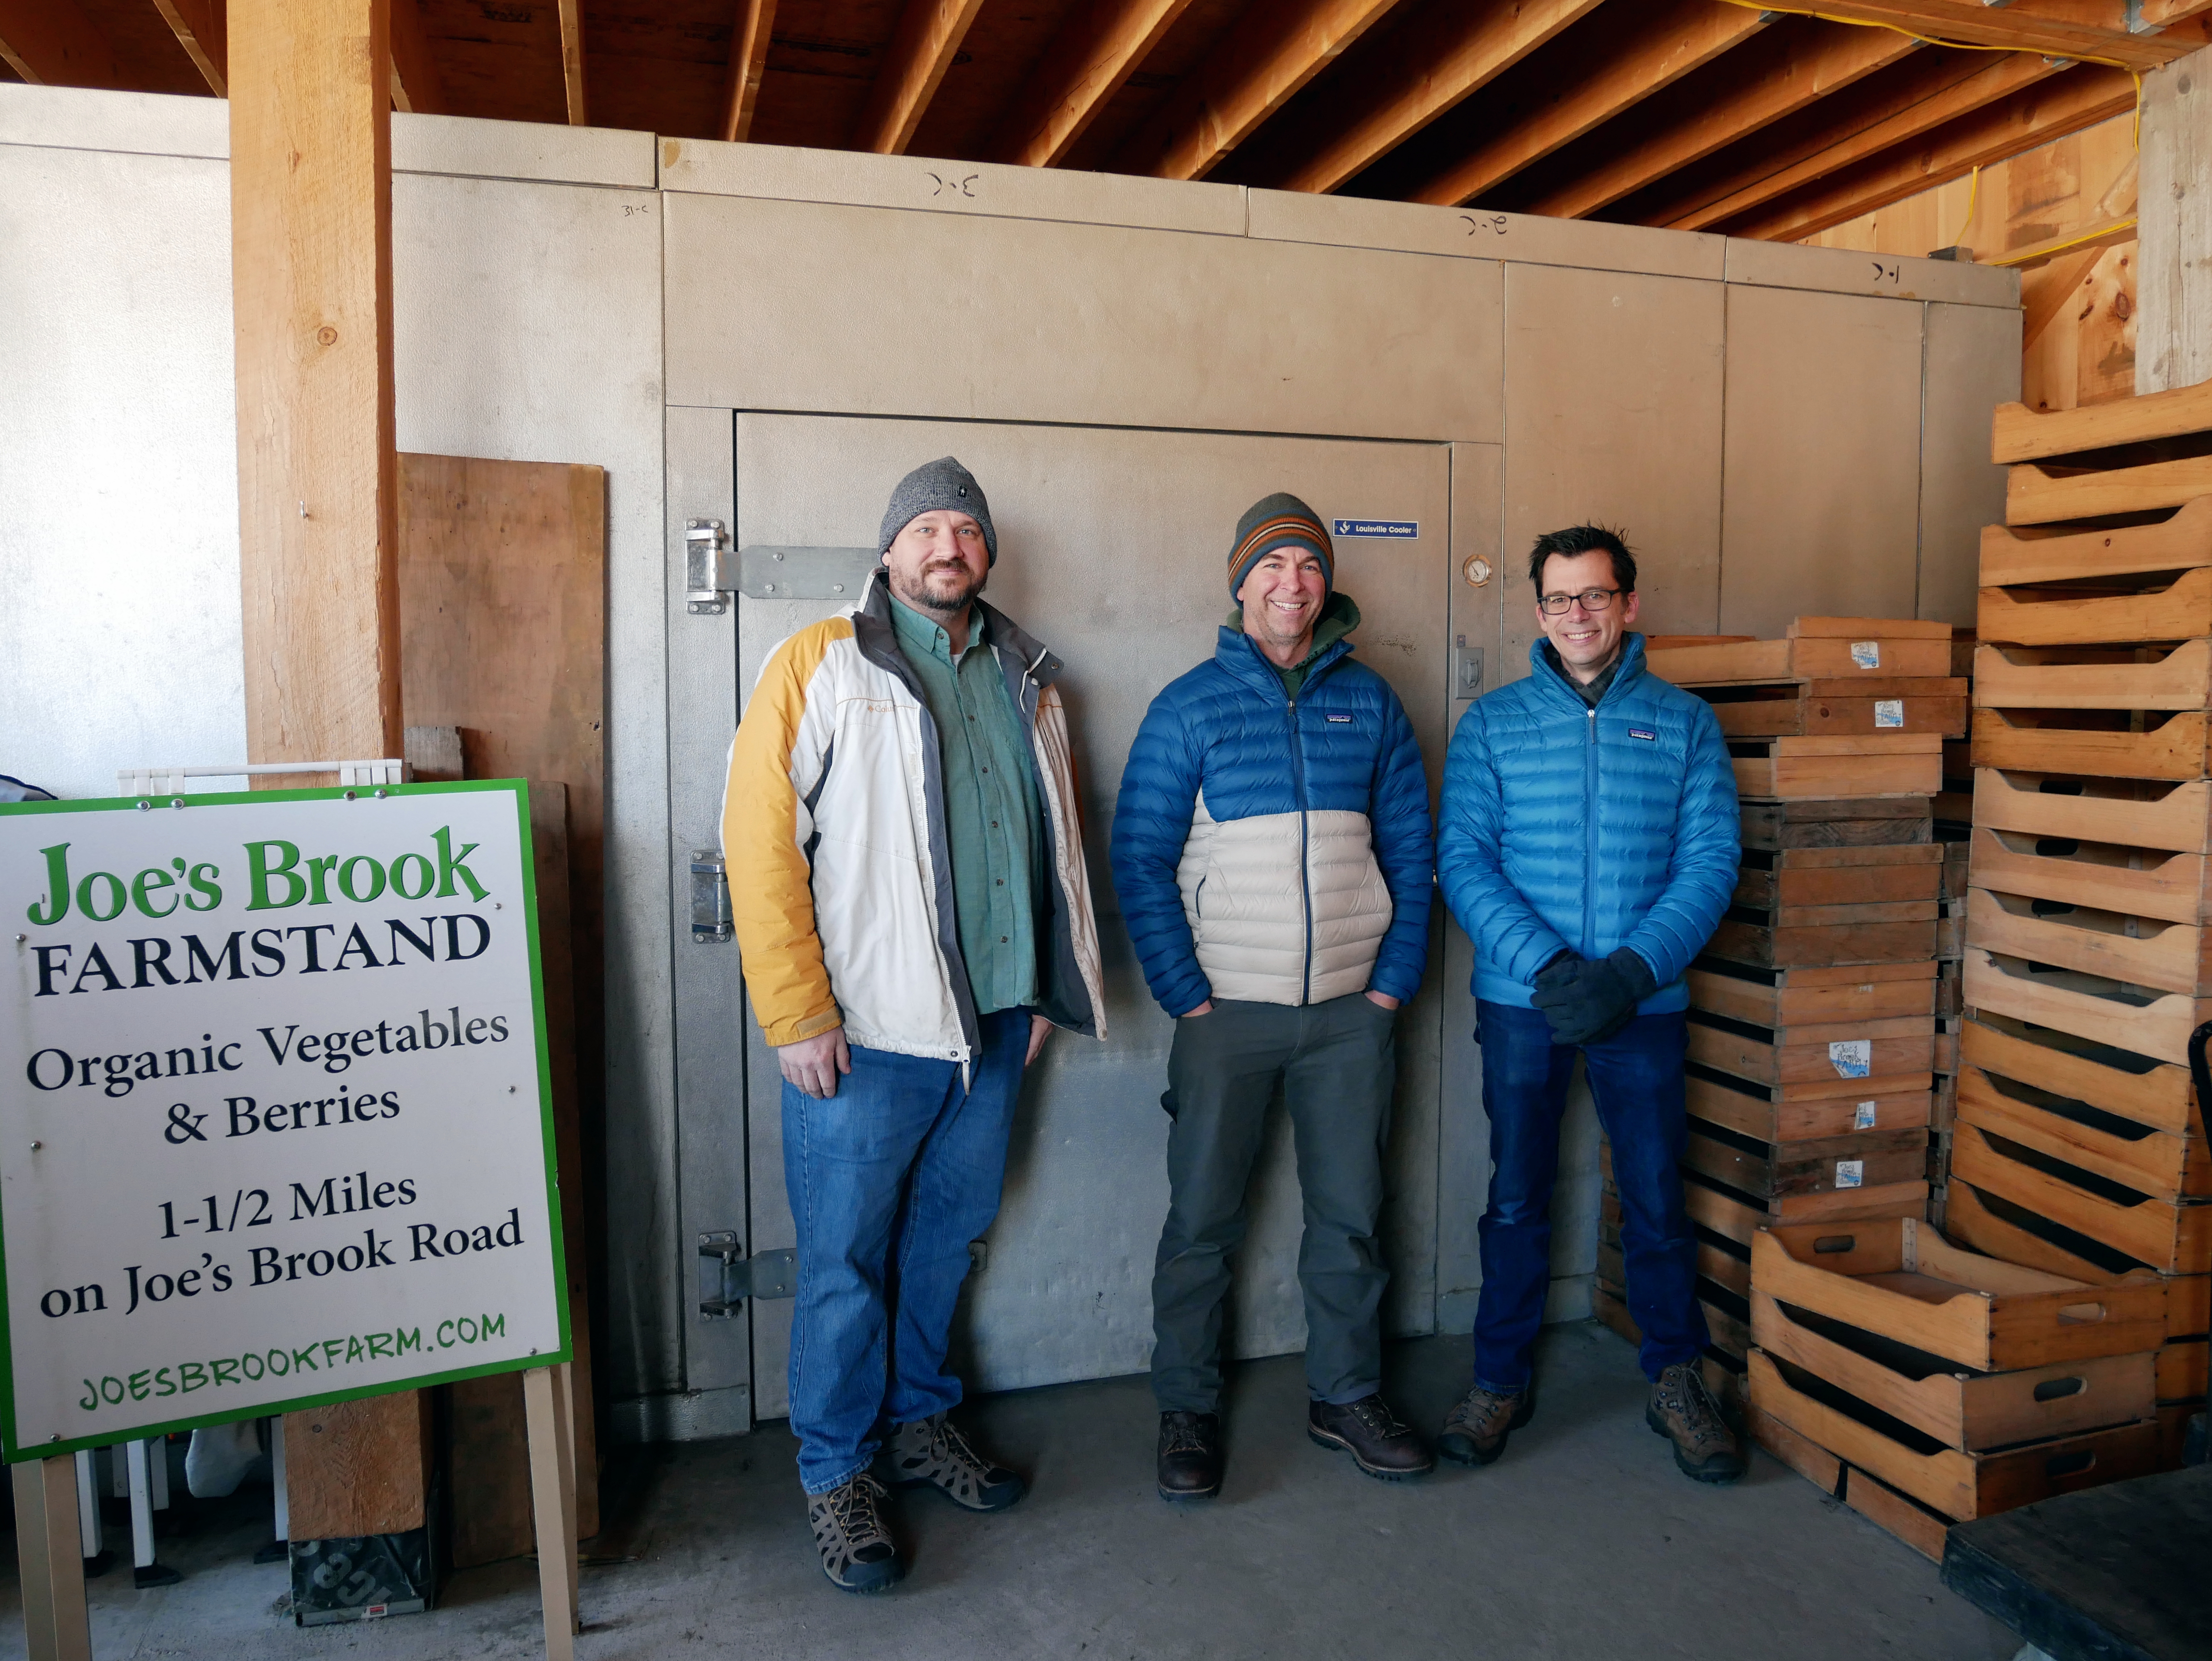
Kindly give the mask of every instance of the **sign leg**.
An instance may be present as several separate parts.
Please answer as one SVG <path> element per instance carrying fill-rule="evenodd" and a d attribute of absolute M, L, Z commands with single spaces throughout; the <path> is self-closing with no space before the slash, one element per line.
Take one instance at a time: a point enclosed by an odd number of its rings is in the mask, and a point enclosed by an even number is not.
<path fill-rule="evenodd" d="M 578 1524 L 574 1384 L 574 1364 L 563 1363 L 555 1367 L 556 1420 L 560 1437 L 563 1537 L 574 1547 L 578 1540 Z M 568 1614 L 572 1631 L 580 1631 L 579 1600 L 580 1571 L 568 1576 Z"/>
<path fill-rule="evenodd" d="M 523 1378 L 547 1661 L 573 1661 L 574 1652 L 577 1561 L 572 1477 L 568 1452 L 563 1447 L 558 1398 L 562 1391 L 559 1368 L 540 1367 L 526 1370 Z"/>
<path fill-rule="evenodd" d="M 91 1652 L 81 1547 L 76 1467 L 71 1457 L 21 1462 L 11 1467 L 29 1661 L 90 1661 Z"/>
<path fill-rule="evenodd" d="M 81 1533 L 82 1555 L 87 1561 L 100 1558 L 104 1551 L 104 1533 L 95 1490 L 94 1455 L 89 1450 L 78 1451 L 74 1457 L 75 1475 Z"/>

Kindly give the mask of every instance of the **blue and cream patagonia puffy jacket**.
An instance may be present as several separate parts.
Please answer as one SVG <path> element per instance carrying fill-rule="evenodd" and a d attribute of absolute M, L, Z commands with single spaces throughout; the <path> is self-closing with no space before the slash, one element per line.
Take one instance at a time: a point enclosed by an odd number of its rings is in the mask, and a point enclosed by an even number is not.
<path fill-rule="evenodd" d="M 1534 976 L 1562 949 L 1596 960 L 1626 945 L 1650 964 L 1660 989 L 1639 1006 L 1638 1013 L 1672 1012 L 1687 1006 L 1684 972 L 1719 922 L 1738 881 L 1741 821 L 1731 763 L 1717 720 L 1708 704 L 1647 672 L 1642 636 L 1629 633 L 1616 677 L 1594 710 L 1548 661 L 1540 639 L 1531 648 L 1532 673 L 1483 696 L 1461 718 L 1448 753 L 1438 834 L 1439 880 L 1447 904 L 1476 946 L 1474 990 L 1480 1000 L 1530 1007 Z"/>
<path fill-rule="evenodd" d="M 1133 744 L 1120 788 L 1110 854 L 1121 910 L 1152 995 L 1170 1015 L 1182 1016 L 1210 997 L 1291 1005 L 1313 1004 L 1370 989 L 1407 1000 L 1418 990 L 1425 964 L 1433 865 L 1426 781 L 1418 743 L 1396 694 L 1377 673 L 1351 660 L 1351 642 L 1340 639 L 1313 660 L 1295 701 L 1257 647 L 1241 630 L 1223 627 L 1214 657 L 1174 681 L 1154 698 Z"/>

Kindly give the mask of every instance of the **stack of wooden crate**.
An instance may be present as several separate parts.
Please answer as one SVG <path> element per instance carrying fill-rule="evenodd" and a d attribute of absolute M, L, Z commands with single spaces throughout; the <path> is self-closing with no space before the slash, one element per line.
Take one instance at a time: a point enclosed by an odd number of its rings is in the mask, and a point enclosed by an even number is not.
<path fill-rule="evenodd" d="M 1749 1398 L 1752 1433 L 1769 1452 L 1938 1561 L 1949 1525 L 2088 1486 L 2148 1474 L 2160 1467 L 2160 1426 L 2153 1409 L 2166 1320 L 2163 1288 L 2154 1281 L 2100 1286 L 1959 1249 L 1923 1220 L 1910 1219 L 1762 1228 L 1753 1244 Z"/>
<path fill-rule="evenodd" d="M 1931 799 L 1939 788 L 1943 739 L 1965 725 L 1965 684 L 1951 676 L 1951 627 L 1909 620 L 1802 618 L 1782 641 L 1667 642 L 1648 651 L 1653 672 L 1709 700 L 1729 743 L 1741 805 L 1744 855 L 1734 903 L 1690 976 L 1688 1146 L 1681 1165 L 1715 1367 L 1742 1378 L 1751 1348 L 1752 1241 L 1766 1223 L 1919 1217 L 1924 1213 L 1936 1024 L 1936 936 L 1944 851 L 1932 838 Z M 1595 1305 L 1600 1317 L 1627 1329 L 1616 1198 L 1607 1171 Z"/>
<path fill-rule="evenodd" d="M 1947 1228 L 1962 1244 L 2112 1289 L 2151 1281 L 2166 1299 L 2155 1390 L 2171 1464 L 2187 1416 L 2203 1408 L 2212 1317 L 2212 1163 L 2189 1063 L 2190 1035 L 2212 1007 L 2212 405 L 2191 390 L 2050 417 L 2000 411 L 1996 459 L 2011 463 L 2006 524 L 1984 533 L 1973 747 L 1976 774 L 1958 1126 Z"/>

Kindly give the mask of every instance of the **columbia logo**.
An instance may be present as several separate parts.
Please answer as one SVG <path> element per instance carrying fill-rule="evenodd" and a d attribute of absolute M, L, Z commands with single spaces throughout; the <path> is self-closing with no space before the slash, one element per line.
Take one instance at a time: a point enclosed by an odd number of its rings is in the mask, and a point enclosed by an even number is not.
<path fill-rule="evenodd" d="M 1633 739 L 1649 741 L 1656 741 L 1656 733 L 1649 730 L 1631 727 L 1629 731 L 1629 736 Z"/>
<path fill-rule="evenodd" d="M 1334 724 L 1351 724 L 1354 718 L 1349 715 L 1331 714 L 1326 716 L 1328 722 Z"/>

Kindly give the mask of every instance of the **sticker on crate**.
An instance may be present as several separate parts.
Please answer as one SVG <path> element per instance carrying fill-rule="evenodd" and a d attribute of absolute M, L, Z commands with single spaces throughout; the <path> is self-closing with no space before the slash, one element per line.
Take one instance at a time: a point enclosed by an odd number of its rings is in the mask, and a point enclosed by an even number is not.
<path fill-rule="evenodd" d="M 1861 1159 L 1838 1160 L 1835 1169 L 1835 1186 L 1838 1189 L 1856 1189 L 1863 1186 L 1864 1161 Z"/>
<path fill-rule="evenodd" d="M 1881 659 L 1880 642 L 1875 641 L 1851 642 L 1850 648 L 1850 658 L 1858 669 L 1873 669 L 1880 667 Z"/>
<path fill-rule="evenodd" d="M 1904 700 L 1900 699 L 1878 699 L 1874 702 L 1874 719 L 1876 728 L 1902 728 L 1905 724 Z"/>
<path fill-rule="evenodd" d="M 1837 1076 L 1844 1078 L 1863 1078 L 1869 1076 L 1871 1072 L 1871 1039 L 1832 1041 L 1827 1045 L 1829 1059 Z"/>
<path fill-rule="evenodd" d="M 1877 1105 L 1875 1100 L 1865 1100 L 1856 1104 L 1853 1125 L 1854 1130 L 1863 1130 L 1875 1128 L 1877 1115 L 1876 1109 Z"/>

